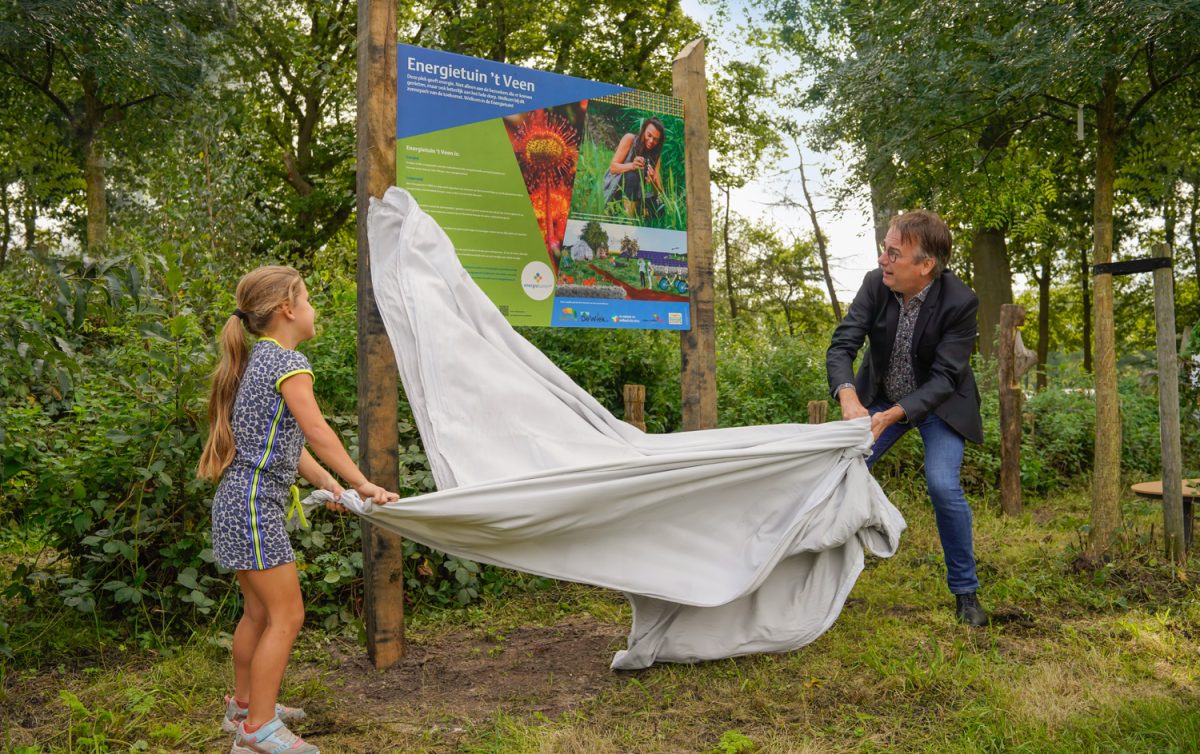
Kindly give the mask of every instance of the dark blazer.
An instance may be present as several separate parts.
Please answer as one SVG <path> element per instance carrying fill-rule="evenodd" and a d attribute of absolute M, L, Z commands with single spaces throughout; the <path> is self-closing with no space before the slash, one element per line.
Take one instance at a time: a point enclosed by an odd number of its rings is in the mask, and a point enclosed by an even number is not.
<path fill-rule="evenodd" d="M 969 363 L 978 330 L 976 317 L 979 302 L 974 292 L 949 271 L 945 271 L 933 284 L 919 312 L 913 335 L 912 357 L 917 386 L 915 391 L 899 401 L 910 424 L 917 424 L 932 412 L 967 439 L 980 444 L 983 440 L 979 392 Z M 884 394 L 884 382 L 894 343 L 899 319 L 899 304 L 891 290 L 882 283 L 882 271 L 877 268 L 867 274 L 847 314 L 835 331 L 826 355 L 827 377 L 835 398 L 838 384 L 854 383 L 860 400 L 865 407 Z M 869 340 L 868 353 L 863 359 L 856 376 L 852 376 L 852 364 L 865 339 Z"/>

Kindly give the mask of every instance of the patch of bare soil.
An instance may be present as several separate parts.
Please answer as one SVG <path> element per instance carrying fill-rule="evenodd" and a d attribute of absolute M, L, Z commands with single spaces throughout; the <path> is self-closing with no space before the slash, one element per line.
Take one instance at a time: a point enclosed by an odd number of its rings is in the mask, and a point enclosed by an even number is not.
<path fill-rule="evenodd" d="M 398 705 L 414 718 L 447 717 L 462 722 L 476 722 L 492 716 L 498 709 L 517 716 L 539 713 L 552 717 L 568 710 L 623 682 L 609 667 L 613 652 L 625 646 L 621 627 L 599 621 L 585 614 L 569 617 L 552 626 L 521 627 L 502 635 L 485 635 L 479 631 L 457 630 L 426 643 L 409 641 L 406 657 L 389 669 L 376 670 L 361 649 L 354 645 L 333 648 L 330 660 L 318 668 L 322 683 L 336 690 L 336 707 L 329 717 L 360 718 L 364 709 Z"/>

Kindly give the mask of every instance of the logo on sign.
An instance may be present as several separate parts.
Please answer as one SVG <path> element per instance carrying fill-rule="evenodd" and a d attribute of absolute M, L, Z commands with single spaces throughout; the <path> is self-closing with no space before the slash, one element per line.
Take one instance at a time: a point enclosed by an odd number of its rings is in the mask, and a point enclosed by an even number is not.
<path fill-rule="evenodd" d="M 539 301 L 548 298 L 553 292 L 553 276 L 550 268 L 546 263 L 535 261 L 527 264 L 522 271 L 521 278 L 522 289 L 529 298 Z"/>

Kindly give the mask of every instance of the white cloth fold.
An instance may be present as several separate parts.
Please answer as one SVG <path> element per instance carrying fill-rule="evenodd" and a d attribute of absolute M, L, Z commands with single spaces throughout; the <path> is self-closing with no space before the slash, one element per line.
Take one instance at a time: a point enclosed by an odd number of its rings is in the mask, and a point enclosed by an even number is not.
<path fill-rule="evenodd" d="M 628 646 L 613 658 L 614 669 L 642 668 L 657 661 L 692 662 L 758 652 L 791 650 L 813 641 L 833 623 L 863 566 L 865 548 L 882 557 L 893 554 L 905 523 L 865 467 L 871 443 L 868 419 L 819 425 L 780 425 L 649 435 L 617 419 L 510 326 L 463 269 L 448 238 L 407 192 L 396 188 L 371 203 L 368 222 L 371 272 L 376 298 L 439 491 L 379 506 L 347 493 L 341 502 L 381 526 L 453 555 L 551 577 L 624 591 L 634 607 Z M 319 492 L 304 502 L 310 507 L 329 497 Z"/>

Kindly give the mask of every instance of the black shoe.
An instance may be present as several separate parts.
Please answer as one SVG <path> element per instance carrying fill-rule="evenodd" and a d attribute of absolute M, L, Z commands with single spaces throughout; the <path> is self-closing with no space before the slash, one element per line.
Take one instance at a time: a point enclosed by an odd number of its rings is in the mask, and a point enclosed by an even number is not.
<path fill-rule="evenodd" d="M 981 627 L 987 625 L 989 621 L 988 616 L 980 604 L 975 593 L 956 595 L 956 617 L 959 623 L 974 627 Z"/>

